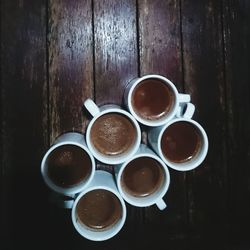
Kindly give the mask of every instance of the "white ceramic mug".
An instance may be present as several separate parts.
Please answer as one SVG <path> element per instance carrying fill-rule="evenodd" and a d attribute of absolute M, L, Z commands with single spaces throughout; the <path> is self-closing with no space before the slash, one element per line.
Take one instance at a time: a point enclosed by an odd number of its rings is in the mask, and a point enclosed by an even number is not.
<path fill-rule="evenodd" d="M 95 166 L 96 166 L 94 158 L 87 147 L 85 140 L 84 135 L 81 134 L 76 132 L 69 132 L 63 134 L 56 139 L 54 143 L 45 154 L 42 160 L 41 165 L 41 173 L 44 180 L 48 187 L 54 191 L 63 195 L 67 196 L 74 197 L 74 195 L 82 191 L 91 181 L 94 175 L 95 170 Z M 88 157 L 91 164 L 89 173 L 86 178 L 82 180 L 78 183 L 69 187 L 63 187 L 55 183 L 50 177 L 48 171 L 48 160 L 51 154 L 54 150 L 58 149 L 62 146 L 66 146 L 64 145 L 73 145 L 79 147 Z M 55 195 L 54 195 L 54 197 L 60 197 Z"/>
<path fill-rule="evenodd" d="M 110 104 L 111 105 L 105 105 L 99 108 L 91 99 L 87 99 L 84 103 L 85 108 L 86 108 L 93 117 L 93 118 L 90 122 L 87 128 L 86 135 L 86 142 L 91 152 L 94 156 L 95 158 L 104 163 L 109 164 L 119 164 L 125 161 L 130 158 L 133 154 L 135 154 L 139 147 L 141 139 L 141 131 L 138 123 L 132 115 L 126 111 L 120 108 L 119 106 Z M 134 141 L 130 147 L 124 152 L 120 154 L 109 155 L 101 152 L 95 147 L 91 139 L 91 132 L 92 128 L 96 121 L 98 119 L 103 116 L 108 114 L 112 114 L 113 113 L 123 116 L 130 121 L 135 130 L 135 136 Z"/>
<path fill-rule="evenodd" d="M 167 191 L 169 187 L 170 181 L 170 176 L 169 171 L 167 167 L 161 159 L 150 149 L 145 145 L 141 144 L 139 149 L 136 154 L 124 163 L 116 166 L 115 171 L 116 180 L 118 189 L 122 196 L 126 201 L 132 205 L 139 207 L 145 207 L 150 206 L 156 204 L 159 209 L 162 210 L 166 208 L 166 204 L 163 198 Z M 128 165 L 130 163 L 134 160 L 137 160 L 143 157 L 148 158 L 155 160 L 158 163 L 157 166 L 160 166 L 161 170 L 162 178 L 160 186 L 150 194 L 146 196 L 136 196 L 125 190 L 122 178 L 124 171 Z M 147 174 L 143 168 L 140 174 L 143 175 Z M 138 180 L 138 175 L 136 179 L 134 175 L 134 181 Z M 146 180 L 146 178 L 143 180 L 142 181 Z"/>
<path fill-rule="evenodd" d="M 116 235 L 122 228 L 125 222 L 126 216 L 126 208 L 125 203 L 118 191 L 113 176 L 109 173 L 98 169 L 95 173 L 94 177 L 89 186 L 81 193 L 79 195 L 73 203 L 72 208 L 72 221 L 75 228 L 78 232 L 80 234 L 84 237 L 90 240 L 97 241 L 101 241 L 109 239 Z M 81 200 L 83 198 L 93 190 L 106 190 L 110 192 L 116 196 L 120 203 L 121 209 L 121 216 L 116 223 L 112 225 L 106 229 L 99 230 L 95 230 L 91 229 L 83 224 L 78 217 L 77 210 L 77 206 Z"/>
<path fill-rule="evenodd" d="M 133 79 L 127 86 L 124 93 L 124 101 L 128 109 L 133 116 L 141 123 L 147 126 L 153 127 L 160 126 L 166 123 L 176 116 L 178 114 L 180 106 L 189 102 L 190 102 L 190 96 L 191 95 L 178 93 L 178 92 L 175 86 L 171 81 L 164 77 L 160 75 L 150 74 L 151 75 L 146 75 L 142 77 Z M 167 113 L 167 114 L 158 119 L 147 119 L 137 114 L 137 113 L 134 107 L 133 108 L 132 98 L 134 91 L 139 84 L 145 80 L 149 80 L 147 79 L 156 79 L 167 85 L 167 86 L 170 90 L 173 96 L 173 102 L 170 109 Z"/>
<path fill-rule="evenodd" d="M 207 135 L 205 131 L 201 125 L 197 122 L 191 119 L 194 112 L 194 108 L 192 108 L 191 102 L 188 106 L 186 111 L 182 117 L 176 117 L 163 126 L 158 127 L 156 128 L 152 128 L 148 133 L 148 139 L 149 143 L 153 149 L 170 168 L 180 171 L 186 171 L 194 169 L 200 165 L 206 157 L 208 149 L 208 140 Z M 196 129 L 200 139 L 200 143 L 199 148 L 197 152 L 193 157 L 182 162 L 174 162 L 168 159 L 164 154 L 161 145 L 164 132 L 173 124 L 177 123 L 180 122 L 186 122 L 192 126 Z"/>

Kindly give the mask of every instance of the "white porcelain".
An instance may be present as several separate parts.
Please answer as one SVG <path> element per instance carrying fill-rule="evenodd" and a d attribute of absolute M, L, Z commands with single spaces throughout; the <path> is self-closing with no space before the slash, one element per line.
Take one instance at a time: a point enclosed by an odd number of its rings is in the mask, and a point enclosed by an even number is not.
<path fill-rule="evenodd" d="M 109 239 L 116 235 L 122 228 L 125 222 L 126 216 L 126 208 L 125 203 L 118 191 L 113 176 L 109 173 L 101 170 L 97 170 L 95 173 L 94 177 L 89 186 L 81 193 L 79 195 L 74 202 L 71 215 L 73 224 L 75 228 L 78 232 L 80 234 L 84 237 L 90 240 L 97 241 L 101 241 Z M 100 231 L 95 231 L 91 230 L 86 227 L 83 226 L 77 221 L 76 208 L 79 201 L 85 194 L 91 191 L 98 189 L 102 189 L 107 190 L 113 193 L 119 200 L 121 204 L 122 210 L 122 216 L 118 222 L 114 225 L 106 230 Z"/>
<path fill-rule="evenodd" d="M 156 204 L 159 209 L 162 210 L 166 208 L 166 204 L 163 198 L 167 191 L 169 187 L 170 181 L 170 176 L 169 171 L 167 167 L 163 161 L 150 149 L 145 145 L 141 144 L 139 149 L 137 153 L 132 157 L 124 163 L 119 165 L 115 166 L 115 173 L 117 186 L 120 193 L 124 199 L 125 200 L 130 204 L 139 207 L 145 207 L 150 206 Z M 131 161 L 141 157 L 149 157 L 155 159 L 161 166 L 163 170 L 164 174 L 164 178 L 163 183 L 159 189 L 156 192 L 145 197 L 136 197 L 129 194 L 124 190 L 121 183 L 121 179 L 123 172 L 126 167 Z"/>
<path fill-rule="evenodd" d="M 186 171 L 191 170 L 196 168 L 202 163 L 205 158 L 207 154 L 208 148 L 208 140 L 207 135 L 205 131 L 201 125 L 197 122 L 191 119 L 192 117 L 192 110 L 191 112 L 187 111 L 184 115 L 183 117 L 176 117 L 163 126 L 151 129 L 148 133 L 148 139 L 149 143 L 153 149 L 170 168 L 180 171 Z M 195 156 L 191 159 L 185 162 L 179 163 L 172 162 L 165 157 L 162 151 L 161 146 L 161 141 L 164 131 L 172 124 L 176 122 L 180 122 L 181 121 L 187 122 L 189 123 L 196 127 L 200 134 L 202 143 L 201 142 L 201 147 L 199 151 L 196 156 Z"/>
<path fill-rule="evenodd" d="M 178 113 L 181 104 L 185 104 L 189 102 L 190 102 L 190 95 L 188 94 L 184 94 L 178 93 L 178 91 L 174 84 L 168 79 L 167 78 L 160 75 L 152 74 L 148 75 L 146 75 L 142 77 L 133 79 L 127 86 L 124 93 L 124 101 L 130 113 L 141 123 L 147 126 L 153 127 L 160 126 L 166 123 L 176 116 Z M 175 101 L 173 106 L 170 112 L 166 115 L 160 119 L 154 120 L 148 120 L 138 116 L 134 109 L 132 105 L 132 94 L 137 85 L 143 81 L 151 78 L 158 79 L 165 83 L 172 91 L 175 97 Z"/>
<path fill-rule="evenodd" d="M 89 124 L 87 128 L 86 135 L 86 142 L 88 146 L 89 149 L 95 158 L 104 163 L 113 165 L 115 164 L 119 164 L 125 161 L 135 154 L 137 151 L 139 147 L 141 139 L 141 131 L 138 123 L 132 115 L 126 111 L 122 109 L 119 106 L 111 104 L 109 105 L 105 105 L 101 107 L 98 107 L 91 99 L 87 99 L 84 103 L 85 108 L 86 108 L 93 117 Z M 111 156 L 105 155 L 96 150 L 91 141 L 90 135 L 91 129 L 96 120 L 103 115 L 110 113 L 116 113 L 121 114 L 127 117 L 133 124 L 136 130 L 136 136 L 134 145 L 126 152 L 122 154 L 118 155 Z"/>
<path fill-rule="evenodd" d="M 95 170 L 95 166 L 96 166 L 94 158 L 87 147 L 85 140 L 84 135 L 81 134 L 76 132 L 69 132 L 63 134 L 56 139 L 54 143 L 45 154 L 42 160 L 41 165 L 41 173 L 44 180 L 48 187 L 54 191 L 61 194 L 72 197 L 72 195 L 76 194 L 82 191 L 91 181 L 94 175 Z M 88 155 L 91 160 L 92 165 L 90 174 L 86 179 L 79 183 L 74 186 L 67 188 L 61 187 L 57 185 L 49 178 L 48 173 L 48 169 L 47 160 L 52 151 L 61 146 L 63 145 L 74 145 L 79 147 L 83 149 Z"/>

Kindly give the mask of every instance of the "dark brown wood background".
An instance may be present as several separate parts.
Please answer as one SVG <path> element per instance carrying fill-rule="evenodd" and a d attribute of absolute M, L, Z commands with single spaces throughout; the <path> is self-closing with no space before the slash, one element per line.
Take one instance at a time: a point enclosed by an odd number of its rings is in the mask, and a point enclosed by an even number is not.
<path fill-rule="evenodd" d="M 1 227 L 1 250 L 28 249 L 171 249 L 250 249 L 250 49 L 250 1 L 246 0 L 77 0 L 15 0 L 11 1 L 3 0 L 1 4 Z M 139 209 L 128 205 L 128 218 L 122 231 L 112 239 L 104 242 L 92 242 L 84 239 L 74 230 L 70 218 L 70 213 L 54 206 L 48 202 L 48 191 L 40 175 L 40 164 L 43 154 L 56 137 L 66 131 L 78 131 L 84 133 L 90 117 L 82 107 L 84 100 L 88 97 L 94 98 L 98 104 L 112 103 L 121 104 L 124 87 L 132 78 L 150 73 L 156 73 L 164 75 L 175 83 L 179 91 L 190 93 L 196 108 L 195 119 L 203 125 L 208 134 L 210 146 L 208 156 L 202 165 L 195 170 L 183 173 L 171 170 L 171 187 L 165 197 L 168 207 L 165 211 L 160 211 L 155 207 Z M 112 169 L 101 165 L 98 168 Z M 146 141 L 146 132 L 142 140 Z"/>

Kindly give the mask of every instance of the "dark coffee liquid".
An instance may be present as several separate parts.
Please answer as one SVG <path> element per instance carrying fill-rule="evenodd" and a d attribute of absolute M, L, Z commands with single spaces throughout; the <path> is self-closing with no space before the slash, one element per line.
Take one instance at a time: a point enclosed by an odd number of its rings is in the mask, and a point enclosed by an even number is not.
<path fill-rule="evenodd" d="M 161 142 L 161 148 L 165 157 L 169 160 L 173 162 L 178 163 L 185 162 L 191 160 L 198 153 L 201 146 L 201 139 L 199 131 L 195 127 L 195 126 L 187 122 L 181 121 L 172 124 L 164 131 Z"/>
<path fill-rule="evenodd" d="M 102 116 L 97 119 L 93 125 L 91 131 L 90 137 L 93 144 L 96 149 L 101 153 L 107 155 L 118 155 L 123 153 L 127 151 L 134 144 L 136 136 L 136 130 L 134 126 L 130 120 L 123 115 L 115 113 L 110 113 Z"/>
<path fill-rule="evenodd" d="M 48 168 L 48 175 L 55 184 L 62 187 L 71 187 L 78 184 L 82 181 L 87 177 L 88 177 L 91 172 L 91 167 L 92 163 L 90 158 L 88 154 L 81 148 L 77 146 L 73 145 L 62 145 L 53 150 L 50 154 L 47 160 Z"/>
<path fill-rule="evenodd" d="M 141 157 L 133 160 L 126 166 L 124 170 L 122 175 L 121 180 L 122 185 L 126 192 L 133 196 L 142 197 L 148 196 L 158 190 L 162 184 L 164 179 L 164 173 L 161 164 L 156 160 L 149 157 Z"/>
<path fill-rule="evenodd" d="M 159 119 L 168 114 L 172 107 L 174 102 L 174 93 L 165 83 L 160 80 L 152 78 L 154 79 L 147 79 L 141 82 L 134 90 L 132 96 L 132 104 L 137 115 L 145 119 L 150 120 L 155 120 Z"/>
<path fill-rule="evenodd" d="M 93 230 L 103 230 L 107 229 L 118 222 L 118 221 L 122 216 L 122 207 L 120 202 L 118 198 L 111 192 L 106 190 L 100 189 L 96 189 L 85 194 L 79 201 L 76 207 L 77 218 L 79 219 L 82 224 L 89 228 Z"/>

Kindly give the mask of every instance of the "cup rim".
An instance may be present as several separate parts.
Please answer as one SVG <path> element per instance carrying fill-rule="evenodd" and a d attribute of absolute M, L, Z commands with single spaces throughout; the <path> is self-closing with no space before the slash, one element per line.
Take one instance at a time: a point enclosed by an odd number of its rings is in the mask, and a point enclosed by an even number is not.
<path fill-rule="evenodd" d="M 130 204 L 134 206 L 141 207 L 145 207 L 150 206 L 156 204 L 158 200 L 163 198 L 168 190 L 170 185 L 170 174 L 168 168 L 162 159 L 156 155 L 155 155 L 148 152 L 144 153 L 139 153 L 135 155 L 131 158 L 122 164 L 118 172 L 117 177 L 117 186 L 120 193 L 123 199 Z M 165 180 L 160 189 L 161 189 L 158 194 L 157 197 L 149 201 L 143 201 L 137 202 L 133 200 L 124 192 L 122 187 L 121 184 L 121 178 L 124 170 L 129 163 L 134 160 L 141 157 L 147 157 L 152 158 L 159 162 L 164 170 Z M 139 197 L 138 200 L 140 199 Z"/>
<path fill-rule="evenodd" d="M 116 235 L 122 228 L 125 223 L 127 212 L 125 203 L 119 192 L 107 186 L 101 185 L 97 185 L 95 186 L 88 187 L 83 191 L 81 192 L 75 200 L 71 211 L 71 218 L 74 226 L 78 233 L 87 239 L 95 241 L 101 241 L 109 239 Z M 122 215 L 121 217 L 116 224 L 118 224 L 117 229 L 112 231 L 113 227 L 106 230 L 98 232 L 99 231 L 92 231 L 87 229 L 87 227 L 82 230 L 83 227 L 80 227 L 76 221 L 76 207 L 78 202 L 85 194 L 89 192 L 98 189 L 103 189 L 111 192 L 119 199 L 122 209 Z M 105 236 L 99 236 L 97 235 L 105 231 L 109 231 L 110 230 L 109 234 Z M 87 232 L 89 231 L 94 232 L 96 236 L 92 236 Z"/>
<path fill-rule="evenodd" d="M 64 142 L 59 142 L 51 146 L 47 151 L 43 157 L 41 164 L 41 173 L 46 185 L 54 191 L 58 193 L 66 195 L 70 195 L 75 194 L 80 192 L 87 187 L 92 180 L 94 176 L 96 163 L 94 158 L 87 146 L 81 144 L 77 142 L 69 141 L 62 141 Z M 57 185 L 52 181 L 51 181 L 46 172 L 47 168 L 46 167 L 46 162 L 50 153 L 56 149 L 57 148 L 64 145 L 72 145 L 77 146 L 84 150 L 88 155 L 91 161 L 91 170 L 90 174 L 87 179 L 79 183 L 72 187 L 61 187 Z"/>
<path fill-rule="evenodd" d="M 161 128 L 158 138 L 157 143 L 157 149 L 161 158 L 165 163 L 167 166 L 175 170 L 182 171 L 187 171 L 192 170 L 198 167 L 204 160 L 207 154 L 208 150 L 208 138 L 206 133 L 204 129 L 199 123 L 192 119 L 183 117 L 181 118 L 175 118 L 170 121 Z M 161 146 L 161 142 L 163 134 L 168 127 L 172 124 L 181 121 L 190 123 L 193 125 L 197 128 L 201 134 L 203 142 L 202 146 L 202 150 L 199 155 L 197 161 L 193 164 L 191 159 L 189 162 L 177 163 L 172 162 L 165 157 L 162 151 Z"/>
<path fill-rule="evenodd" d="M 170 120 L 175 116 L 178 106 L 179 101 L 178 92 L 178 91 L 175 85 L 170 80 L 163 76 L 155 74 L 148 74 L 136 79 L 133 83 L 128 92 L 128 99 L 127 103 L 129 110 L 131 113 L 140 123 L 150 127 L 155 127 L 160 126 L 164 124 Z M 135 112 L 133 107 L 132 104 L 132 95 L 134 90 L 138 85 L 141 82 L 150 78 L 155 78 L 161 80 L 169 86 L 172 90 L 174 94 L 175 98 L 175 102 L 174 104 L 171 112 L 162 118 L 158 120 L 148 120 L 141 117 Z"/>
<path fill-rule="evenodd" d="M 118 108 L 114 107 L 116 108 L 109 108 L 105 110 L 100 111 L 100 113 L 92 118 L 87 128 L 86 133 L 86 143 L 90 151 L 95 158 L 100 161 L 106 164 L 117 165 L 115 164 L 120 164 L 124 162 L 133 156 L 137 151 L 140 145 L 141 137 L 141 130 L 139 125 L 135 118 L 128 112 L 122 109 Z M 133 124 L 135 128 L 136 132 L 136 137 L 135 142 L 133 146 L 125 156 L 121 156 L 117 158 L 111 156 L 109 157 L 97 152 L 97 151 L 92 144 L 90 136 L 90 132 L 95 121 L 100 117 L 109 113 L 119 113 L 127 117 Z"/>

